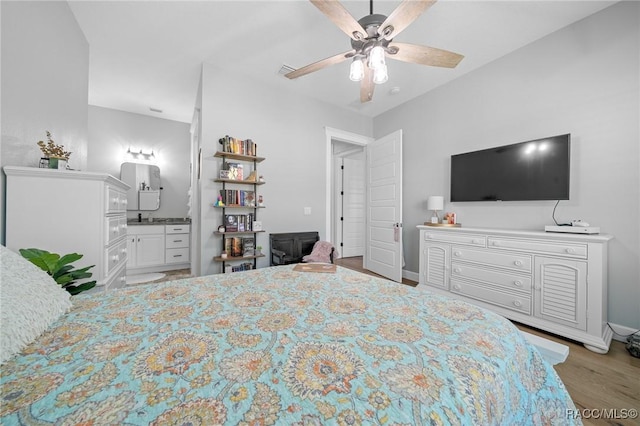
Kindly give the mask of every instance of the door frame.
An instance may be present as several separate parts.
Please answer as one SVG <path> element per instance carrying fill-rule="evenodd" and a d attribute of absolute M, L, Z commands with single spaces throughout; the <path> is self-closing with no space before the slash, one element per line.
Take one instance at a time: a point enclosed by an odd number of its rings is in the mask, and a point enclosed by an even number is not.
<path fill-rule="evenodd" d="M 364 147 L 376 139 L 372 137 L 366 136 L 325 126 L 325 163 L 326 167 L 325 178 L 325 204 L 326 208 L 325 215 L 325 238 L 335 245 L 334 236 L 335 235 L 333 223 L 334 199 L 333 195 L 334 181 L 334 166 L 332 144 L 334 140 L 352 144 L 358 146 Z"/>

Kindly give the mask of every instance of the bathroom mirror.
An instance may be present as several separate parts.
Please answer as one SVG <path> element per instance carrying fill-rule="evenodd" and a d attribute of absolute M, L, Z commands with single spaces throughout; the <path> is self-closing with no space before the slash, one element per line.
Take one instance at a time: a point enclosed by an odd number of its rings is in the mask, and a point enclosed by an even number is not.
<path fill-rule="evenodd" d="M 130 186 L 127 195 L 127 210 L 146 211 L 158 210 L 160 206 L 160 192 L 161 188 L 160 171 L 158 166 L 146 164 L 125 162 L 121 164 L 120 179 Z"/>

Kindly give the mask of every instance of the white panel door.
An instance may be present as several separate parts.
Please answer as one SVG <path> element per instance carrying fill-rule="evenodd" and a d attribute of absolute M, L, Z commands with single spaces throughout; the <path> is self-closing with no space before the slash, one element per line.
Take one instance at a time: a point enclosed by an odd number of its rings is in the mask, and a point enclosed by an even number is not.
<path fill-rule="evenodd" d="M 403 256 L 402 249 L 402 131 L 399 130 L 375 141 L 367 146 L 367 201 L 366 234 L 365 268 L 399 283 L 402 279 Z"/>
<path fill-rule="evenodd" d="M 342 250 L 341 257 L 346 257 L 363 256 L 365 251 L 365 169 L 364 154 L 357 157 L 345 157 L 343 160 L 343 203 L 342 219 L 343 226 L 342 237 Z"/>

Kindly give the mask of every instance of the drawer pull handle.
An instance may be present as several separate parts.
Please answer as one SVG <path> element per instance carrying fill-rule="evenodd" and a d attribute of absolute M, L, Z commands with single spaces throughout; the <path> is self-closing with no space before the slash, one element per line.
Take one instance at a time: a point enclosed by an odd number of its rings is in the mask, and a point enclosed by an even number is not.
<path fill-rule="evenodd" d="M 459 291 L 461 287 L 459 286 L 461 285 L 455 284 L 453 287 L 454 289 Z"/>
<path fill-rule="evenodd" d="M 182 242 L 182 240 L 173 240 L 174 243 Z"/>
<path fill-rule="evenodd" d="M 514 280 L 514 285 L 517 287 L 522 287 L 523 284 L 522 283 L 520 280 L 516 280 L 515 282 Z"/>
<path fill-rule="evenodd" d="M 458 251 L 455 251 L 454 254 L 454 256 L 458 257 L 462 257 L 462 253 Z"/>
<path fill-rule="evenodd" d="M 566 251 L 568 254 L 574 254 L 575 252 L 576 251 L 572 248 L 567 248 Z"/>
<path fill-rule="evenodd" d="M 521 267 L 523 264 L 524 263 L 520 260 L 516 260 L 515 262 L 514 260 L 514 264 L 519 267 Z"/>
<path fill-rule="evenodd" d="M 458 274 L 461 273 L 461 269 L 459 268 L 454 268 L 454 272 Z"/>
<path fill-rule="evenodd" d="M 521 301 L 517 300 L 516 299 L 513 303 L 514 306 L 517 307 L 521 307 L 522 305 Z"/>
<path fill-rule="evenodd" d="M 434 238 L 433 235 L 429 234 L 427 236 L 428 239 L 433 239 Z"/>
<path fill-rule="evenodd" d="M 119 256 L 117 255 L 113 255 L 115 256 L 112 256 L 113 263 L 117 263 L 119 259 Z"/>
<path fill-rule="evenodd" d="M 183 256 L 181 255 L 173 255 L 174 258 L 181 257 Z"/>

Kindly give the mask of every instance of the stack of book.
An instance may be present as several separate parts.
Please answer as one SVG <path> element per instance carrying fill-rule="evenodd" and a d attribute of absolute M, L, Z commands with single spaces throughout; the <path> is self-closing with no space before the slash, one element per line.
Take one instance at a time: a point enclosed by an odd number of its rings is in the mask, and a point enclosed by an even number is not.
<path fill-rule="evenodd" d="M 254 213 L 249 213 L 247 214 L 225 214 L 224 217 L 225 222 L 224 224 L 225 228 L 225 232 L 247 232 L 253 230 L 253 225 Z"/>
<path fill-rule="evenodd" d="M 250 257 L 255 255 L 255 237 L 230 237 L 225 239 L 225 251 L 229 257 Z"/>
<path fill-rule="evenodd" d="M 219 142 L 222 146 L 222 151 L 225 152 L 244 155 L 253 156 L 257 156 L 257 144 L 250 139 L 242 140 L 232 137 L 226 134 L 225 137 L 219 139 Z"/>
<path fill-rule="evenodd" d="M 222 201 L 226 206 L 246 206 L 251 207 L 255 206 L 255 191 L 249 191 L 233 189 L 221 189 L 220 193 Z"/>

